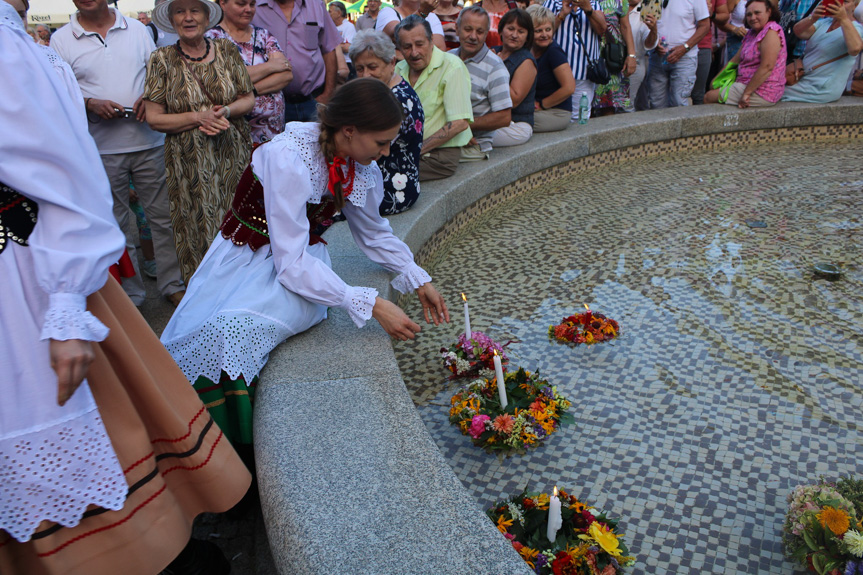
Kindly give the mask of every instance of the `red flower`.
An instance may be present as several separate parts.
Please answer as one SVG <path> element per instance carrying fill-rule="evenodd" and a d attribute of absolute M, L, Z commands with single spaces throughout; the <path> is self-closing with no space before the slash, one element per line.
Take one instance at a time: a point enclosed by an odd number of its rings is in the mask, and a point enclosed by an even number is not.
<path fill-rule="evenodd" d="M 551 564 L 554 575 L 580 575 L 579 565 L 573 561 L 573 558 L 565 551 L 561 551 L 555 556 L 555 560 Z"/>

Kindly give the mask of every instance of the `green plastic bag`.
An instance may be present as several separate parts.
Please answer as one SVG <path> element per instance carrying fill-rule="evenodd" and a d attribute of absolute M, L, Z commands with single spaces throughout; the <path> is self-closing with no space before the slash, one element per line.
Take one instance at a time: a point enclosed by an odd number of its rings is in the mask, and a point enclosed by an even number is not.
<path fill-rule="evenodd" d="M 719 102 L 724 104 L 727 100 L 730 88 L 736 80 L 737 74 L 738 64 L 734 62 L 729 62 L 723 70 L 718 73 L 712 83 L 712 88 L 720 90 Z"/>

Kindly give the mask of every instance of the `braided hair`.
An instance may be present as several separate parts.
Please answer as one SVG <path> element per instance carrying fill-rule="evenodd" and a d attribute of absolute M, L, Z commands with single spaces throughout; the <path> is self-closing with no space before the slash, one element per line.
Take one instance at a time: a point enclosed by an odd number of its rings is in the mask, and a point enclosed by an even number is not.
<path fill-rule="evenodd" d="M 373 78 L 364 78 L 351 81 L 339 88 L 326 105 L 318 104 L 317 111 L 321 127 L 319 139 L 321 150 L 328 164 L 332 163 L 335 157 L 335 135 L 344 126 L 353 126 L 360 132 L 372 132 L 388 130 L 401 123 L 403 119 L 402 106 L 385 83 Z M 340 210 L 345 206 L 341 183 L 336 183 L 334 187 L 335 207 Z"/>

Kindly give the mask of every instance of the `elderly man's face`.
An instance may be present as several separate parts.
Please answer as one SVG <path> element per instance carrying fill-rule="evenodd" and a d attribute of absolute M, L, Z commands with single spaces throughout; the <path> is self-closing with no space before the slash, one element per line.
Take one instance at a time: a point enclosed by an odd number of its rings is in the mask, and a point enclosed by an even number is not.
<path fill-rule="evenodd" d="M 421 72 L 429 65 L 432 55 L 433 49 L 433 45 L 427 36 L 426 31 L 423 26 L 416 26 L 409 30 L 401 30 L 399 33 L 399 48 L 411 69 L 415 72 Z"/>
<path fill-rule="evenodd" d="M 149 24 L 151 20 L 149 16 L 144 12 L 139 12 L 138 15 L 137 19 L 142 23 L 145 25 Z"/>
<path fill-rule="evenodd" d="M 489 19 L 481 14 L 471 13 L 462 14 L 462 20 L 459 27 L 458 32 L 460 43 L 460 55 L 466 58 L 470 58 L 476 55 L 480 51 L 486 40 L 489 29 Z"/>

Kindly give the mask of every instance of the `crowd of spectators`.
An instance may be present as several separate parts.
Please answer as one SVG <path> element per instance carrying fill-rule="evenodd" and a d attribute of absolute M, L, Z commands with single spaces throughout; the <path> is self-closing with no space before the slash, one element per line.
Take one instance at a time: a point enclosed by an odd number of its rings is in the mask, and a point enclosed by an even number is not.
<path fill-rule="evenodd" d="M 464 6 L 453 0 L 399 0 L 392 6 L 368 0 L 357 15 L 342 1 L 301 0 L 158 0 L 152 14 L 139 12 L 137 21 L 126 17 L 103 0 L 75 2 L 79 12 L 53 36 L 45 25 L 31 30 L 35 41 L 54 48 L 71 67 L 80 84 L 90 128 L 113 186 L 116 219 L 132 238 L 128 187 L 133 187 L 153 237 L 155 270 L 160 292 L 177 305 L 227 210 L 253 147 L 270 141 L 285 129 L 286 122 L 312 121 L 340 84 L 362 76 L 386 82 L 402 106 L 404 119 L 389 156 L 379 160 L 385 191 L 379 213 L 390 216 L 410 208 L 420 197 L 420 182 L 454 176 L 460 163 L 486 160 L 494 148 L 527 145 L 535 132 L 559 131 L 588 117 L 678 106 L 721 103 L 742 107 L 772 105 L 781 100 L 826 103 L 863 91 L 859 53 L 863 50 L 862 0 L 708 0 L 667 0 L 642 7 L 639 0 L 484 0 Z M 727 66 L 736 68 L 736 79 L 715 91 L 711 79 Z M 123 286 L 136 304 L 143 300 L 143 283 L 131 278 Z M 135 264 L 134 241 L 127 247 Z"/>

